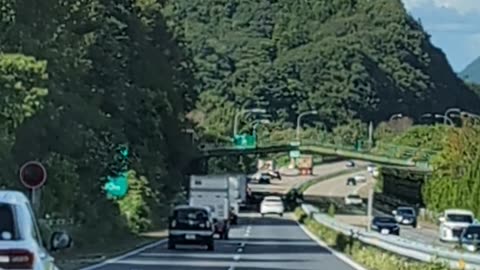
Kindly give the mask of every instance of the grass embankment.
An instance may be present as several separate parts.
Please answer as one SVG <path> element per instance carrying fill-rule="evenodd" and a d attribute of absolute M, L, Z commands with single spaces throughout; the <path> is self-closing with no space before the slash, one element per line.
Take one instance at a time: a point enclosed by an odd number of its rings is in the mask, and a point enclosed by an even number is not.
<path fill-rule="evenodd" d="M 414 261 L 363 243 L 356 239 L 344 235 L 317 222 L 312 218 L 307 216 L 305 212 L 299 207 L 295 211 L 295 216 L 298 221 L 303 224 L 314 234 L 326 243 L 330 247 L 349 256 L 358 263 L 371 270 L 450 270 L 450 268 L 438 263 L 427 263 Z"/>

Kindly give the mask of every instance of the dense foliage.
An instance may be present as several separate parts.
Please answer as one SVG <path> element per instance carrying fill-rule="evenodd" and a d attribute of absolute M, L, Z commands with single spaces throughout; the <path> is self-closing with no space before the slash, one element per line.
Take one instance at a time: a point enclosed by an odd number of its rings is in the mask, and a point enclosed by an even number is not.
<path fill-rule="evenodd" d="M 460 129 L 451 129 L 448 133 L 445 147 L 433 164 L 434 168 L 433 174 L 431 178 L 424 187 L 424 196 L 427 207 L 435 211 L 441 211 L 450 208 L 463 208 L 472 210 L 478 216 L 480 212 L 480 126 L 470 123 Z"/>
<path fill-rule="evenodd" d="M 299 112 L 314 108 L 319 111 L 319 115 L 305 118 L 303 122 L 319 126 L 326 126 L 329 130 L 354 118 L 366 121 L 380 122 L 398 111 L 416 117 L 427 111 L 441 111 L 450 106 L 458 106 L 473 111 L 478 111 L 479 98 L 457 78 L 449 66 L 442 52 L 432 46 L 421 25 L 407 14 L 400 0 L 309 0 L 305 1 L 237 0 L 206 1 L 202 0 L 177 0 L 168 2 L 163 11 L 178 39 L 187 46 L 196 66 L 195 76 L 200 82 L 197 88 L 199 99 L 191 116 L 203 129 L 225 135 L 230 135 L 232 131 L 234 114 L 239 108 L 261 106 L 268 109 L 277 126 L 293 126 Z"/>
<path fill-rule="evenodd" d="M 166 30 L 158 1 L 126 1 L 83 0 L 73 1 L 51 0 L 6 0 L 2 2 L 0 28 L 0 92 L 0 155 L 2 162 L 0 169 L 0 187 L 19 188 L 18 167 L 27 160 L 39 160 L 47 167 L 49 179 L 42 193 L 41 212 L 64 218 L 73 218 L 81 230 L 76 240 L 78 246 L 91 239 L 96 246 L 116 234 L 124 236 L 126 230 L 137 232 L 159 221 L 182 188 L 182 172 L 191 154 L 191 144 L 181 133 L 184 112 L 189 106 L 191 76 L 187 72 L 188 62 L 182 55 L 181 51 Z M 127 197 L 117 203 L 107 200 L 101 189 L 109 170 L 113 165 L 114 150 L 121 142 L 129 145 L 130 153 L 129 162 L 131 191 Z"/>
<path fill-rule="evenodd" d="M 471 63 L 459 74 L 461 78 L 469 82 L 476 83 L 480 84 L 480 57 L 476 59 Z"/>
<path fill-rule="evenodd" d="M 449 130 L 457 129 L 446 125 L 436 125 L 432 126 L 420 125 L 410 127 L 403 132 L 394 136 L 385 136 L 381 142 L 391 144 L 432 150 L 439 151 L 443 150 L 445 143 L 448 140 L 447 135 Z"/>

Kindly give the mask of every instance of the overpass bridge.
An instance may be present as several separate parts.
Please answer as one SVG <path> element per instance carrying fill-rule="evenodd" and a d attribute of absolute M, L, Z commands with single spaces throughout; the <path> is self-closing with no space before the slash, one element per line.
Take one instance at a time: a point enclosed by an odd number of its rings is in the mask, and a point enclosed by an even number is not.
<path fill-rule="evenodd" d="M 202 158 L 206 158 L 220 156 L 243 155 L 267 153 L 274 153 L 294 151 L 299 151 L 303 154 L 313 154 L 335 156 L 346 158 L 373 162 L 382 164 L 409 167 L 413 169 L 431 170 L 430 161 L 432 157 L 438 153 L 432 150 L 398 145 L 380 143 L 370 146 L 360 146 L 363 144 L 349 145 L 333 144 L 320 141 L 306 140 L 292 143 L 280 142 L 259 141 L 256 145 L 250 146 L 237 146 L 230 142 L 210 144 L 201 144 L 199 147 L 199 152 Z"/>

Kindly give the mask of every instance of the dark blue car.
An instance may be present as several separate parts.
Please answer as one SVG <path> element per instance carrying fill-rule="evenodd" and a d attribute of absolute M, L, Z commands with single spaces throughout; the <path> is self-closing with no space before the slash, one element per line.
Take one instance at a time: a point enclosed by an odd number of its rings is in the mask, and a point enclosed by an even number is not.
<path fill-rule="evenodd" d="M 394 217 L 386 216 L 378 216 L 373 218 L 371 225 L 371 229 L 380 233 L 388 235 L 388 234 L 399 235 L 400 231 L 400 228 L 396 221 Z"/>

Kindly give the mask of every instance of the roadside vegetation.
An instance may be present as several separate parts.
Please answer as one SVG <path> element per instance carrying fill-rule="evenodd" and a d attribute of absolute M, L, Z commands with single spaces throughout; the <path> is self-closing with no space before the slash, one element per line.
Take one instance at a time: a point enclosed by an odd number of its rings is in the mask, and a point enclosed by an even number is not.
<path fill-rule="evenodd" d="M 302 139 L 350 145 L 359 140 L 368 140 L 368 124 L 371 120 L 376 126 L 393 114 L 400 112 L 416 117 L 424 113 L 423 108 L 439 111 L 454 105 L 476 113 L 480 106 L 480 97 L 454 74 L 442 52 L 432 45 L 421 24 L 408 15 L 400 0 L 328 0 L 284 1 L 224 0 L 216 1 L 194 0 L 137 0 L 127 1 L 81 0 L 76 1 L 46 0 L 40 4 L 32 0 L 4 0 L 2 4 L 0 27 L 0 157 L 0 187 L 25 191 L 18 181 L 18 169 L 25 161 L 38 160 L 47 167 L 48 179 L 41 196 L 40 217 L 73 219 L 74 223 L 69 228 L 75 240 L 75 249 L 84 251 L 116 245 L 117 239 L 135 239 L 141 232 L 163 227 L 172 205 L 185 199 L 186 174 L 197 147 L 182 130 L 193 127 L 201 141 L 226 142 L 231 137 L 235 112 L 241 108 L 260 107 L 268 109 L 271 124 L 260 125 L 257 131 L 260 141 L 290 142 L 295 139 L 296 116 L 302 111 L 317 109 L 319 115 L 304 117 Z M 457 197 L 447 192 L 460 192 L 477 184 L 478 161 L 469 142 L 478 142 L 477 127 L 450 130 L 443 127 L 411 127 L 405 126 L 377 128 L 379 141 L 440 150 L 435 178 L 439 182 L 426 187 L 428 203 L 434 210 L 446 207 L 434 194 L 438 189 L 454 205 L 478 207 L 477 201 Z M 127 144 L 130 152 L 128 160 L 130 193 L 119 201 L 109 200 L 101 189 L 107 178 L 119 165 L 114 161 L 118 144 Z M 255 157 L 211 159 L 209 166 L 214 172 L 247 170 L 255 163 Z M 252 132 L 250 118 L 246 115 L 240 119 L 240 132 Z M 468 152 L 463 159 L 447 160 L 449 153 L 459 154 L 463 150 Z M 436 149 L 444 133 L 451 142 L 444 148 Z"/>
<path fill-rule="evenodd" d="M 371 270 L 450 270 L 450 267 L 445 266 L 440 263 L 426 263 L 414 261 L 388 252 L 375 247 L 364 244 L 358 240 L 347 236 L 317 222 L 311 217 L 308 216 L 299 206 L 295 211 L 295 215 L 298 221 L 306 226 L 308 230 L 309 230 L 323 241 L 330 247 L 349 256 L 356 262 Z"/>
<path fill-rule="evenodd" d="M 73 235 L 76 250 L 87 251 L 115 245 L 112 241 L 130 239 L 139 232 L 162 226 L 171 204 L 176 201 L 183 188 L 183 173 L 194 151 L 188 137 L 181 134 L 181 130 L 186 124 L 184 116 L 191 103 L 187 97 L 192 87 L 190 71 L 184 67 L 188 61 L 165 27 L 159 4 L 155 1 L 64 1 L 56 0 L 42 1 L 42 5 L 30 0 L 10 1 L 2 1 L 0 48 L 0 158 L 2 162 L 0 169 L 0 187 L 28 191 L 22 188 L 18 177 L 18 168 L 27 160 L 38 160 L 46 166 L 48 177 L 46 185 L 42 190 L 39 217 L 49 214 L 51 218 L 73 219 L 74 224 L 67 228 Z M 129 148 L 129 171 L 130 193 L 120 201 L 108 200 L 102 189 L 108 175 L 115 170 L 115 148 L 120 144 L 127 144 Z M 45 234 L 49 231 L 44 223 Z"/>

